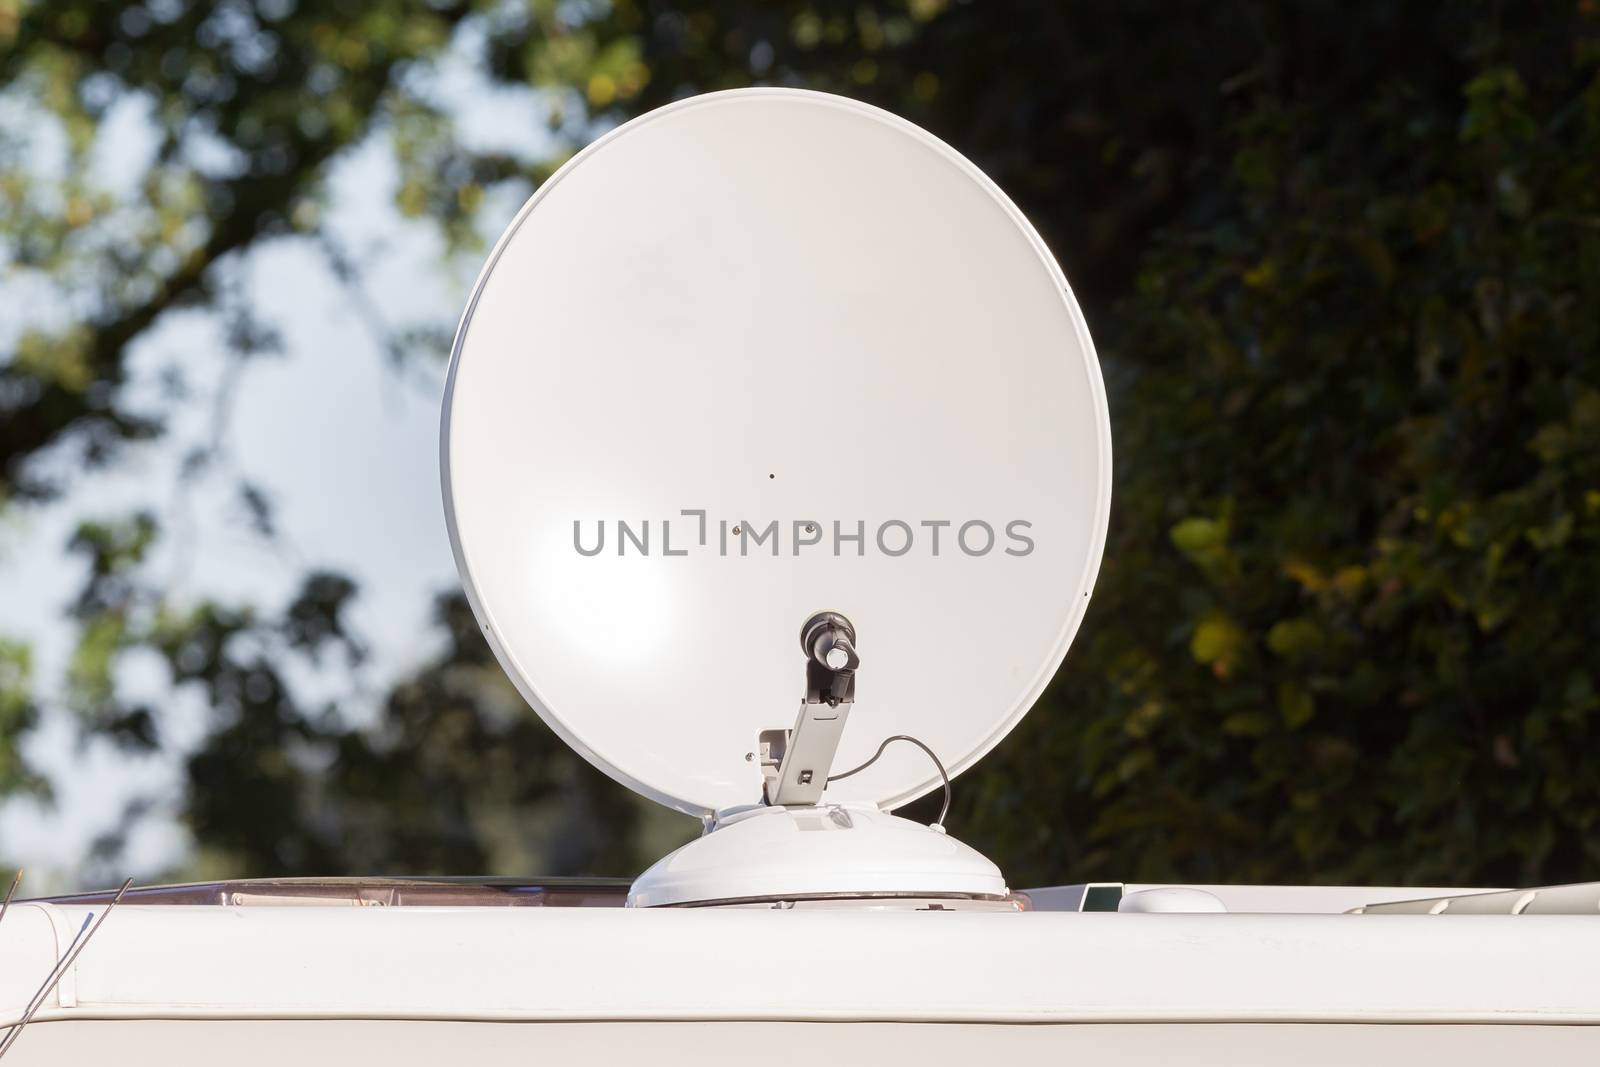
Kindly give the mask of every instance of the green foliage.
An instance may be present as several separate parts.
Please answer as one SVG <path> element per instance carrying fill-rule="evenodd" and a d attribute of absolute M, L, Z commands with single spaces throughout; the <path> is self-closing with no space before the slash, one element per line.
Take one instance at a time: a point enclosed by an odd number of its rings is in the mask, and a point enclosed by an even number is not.
<path fill-rule="evenodd" d="M 14 792 L 27 791 L 39 794 L 45 793 L 44 783 L 29 771 L 22 761 L 18 746 L 21 739 L 37 720 L 37 710 L 32 699 L 32 659 L 28 646 L 15 641 L 0 640 L 0 795 Z"/>
<path fill-rule="evenodd" d="M 1386 70 L 1361 92 L 1307 93 L 1263 85 L 1239 102 L 1219 150 L 1234 149 L 1225 209 L 1213 223 L 1171 230 L 1150 252 L 1110 350 L 1119 476 L 1111 542 L 1086 637 L 1043 708 L 1013 745 L 1041 745 L 1096 793 L 1091 807 L 1070 779 L 1019 783 L 1032 808 L 1069 813 L 1073 838 L 1028 857 L 1032 870 L 1147 878 L 1534 883 L 1591 877 L 1600 865 L 1595 649 L 1600 630 L 1590 606 L 1600 570 L 1600 69 L 1591 18 L 1586 36 L 1552 24 L 1475 42 L 1463 51 L 1455 84 L 1428 85 L 1419 70 Z M 1004 834 L 999 814 L 977 809 L 981 822 Z"/>
<path fill-rule="evenodd" d="M 0 498 L 14 508 L 61 491 L 63 465 L 40 462 L 69 444 L 96 463 L 161 430 L 160 419 L 122 403 L 127 348 L 170 310 L 205 306 L 228 317 L 232 360 L 272 348 L 272 330 L 229 302 L 229 265 L 266 241 L 302 236 L 323 246 L 340 281 L 359 281 L 322 224 L 323 179 L 342 152 L 379 138 L 395 153 L 401 214 L 437 223 L 451 250 L 475 248 L 475 214 L 495 187 L 529 188 L 598 129 L 686 93 L 761 82 L 802 85 L 869 98 L 928 126 L 978 161 L 1022 205 L 1060 257 L 1090 315 L 1107 370 L 1118 466 L 1111 535 L 1093 606 L 1062 674 L 1018 732 L 957 785 L 953 829 L 998 859 L 1015 884 L 1092 879 L 1529 883 L 1593 877 L 1600 861 L 1593 592 L 1600 584 L 1600 10 L 1592 4 L 1212 4 L 786 0 L 576 3 L 102 3 L 0 1 L 0 79 L 62 135 L 64 172 L 40 179 L 26 145 L 0 138 L 0 269 L 51 283 L 74 315 L 25 330 L 0 366 Z M 203 694 L 211 729 L 189 760 L 185 809 L 207 873 L 633 869 L 661 847 L 633 799 L 568 753 L 524 708 L 498 672 L 459 596 L 441 601 L 442 654 L 387 695 L 370 725 L 299 697 L 307 671 L 359 672 L 363 649 L 343 620 L 355 587 L 315 572 L 283 610 L 173 603 L 144 562 L 163 525 L 155 513 L 85 526 L 72 544 L 88 565 L 66 695 L 86 726 L 138 749 L 167 744 L 164 709 L 124 706 L 118 664 L 154 654 L 177 691 Z M 515 158 L 469 146 L 426 86 L 451 47 L 472 51 L 492 82 L 541 88 L 548 150 Z M 95 188 L 87 160 L 111 105 L 135 96 L 148 101 L 160 143 L 131 203 Z M 29 784 L 15 747 L 37 714 L 25 647 L 0 645 L 0 792 Z M 397 360 L 429 348 L 425 329 L 388 340 Z M 270 533 L 270 507 L 244 486 L 257 526 Z"/>

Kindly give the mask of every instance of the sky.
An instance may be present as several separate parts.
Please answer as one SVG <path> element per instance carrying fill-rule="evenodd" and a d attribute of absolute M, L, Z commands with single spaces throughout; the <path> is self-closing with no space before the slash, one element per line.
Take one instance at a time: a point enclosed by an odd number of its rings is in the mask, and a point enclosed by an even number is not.
<path fill-rule="evenodd" d="M 145 796 L 157 802 L 129 839 L 128 874 L 147 877 L 183 861 L 191 842 L 175 818 L 183 754 L 203 737 L 207 712 L 194 695 L 170 692 L 154 663 L 132 660 L 119 673 L 119 686 L 166 709 L 167 746 L 150 758 L 134 758 L 103 741 L 84 741 L 68 714 L 51 700 L 75 636 L 63 613 L 84 578 L 81 565 L 63 550 L 78 522 L 154 506 L 164 522 L 163 545 L 149 565 L 172 597 L 254 603 L 267 610 L 288 600 L 309 568 L 333 569 L 353 577 L 361 589 L 350 618 L 371 652 L 359 678 L 296 677 L 302 688 L 324 687 L 354 720 L 370 715 L 389 682 L 426 661 L 443 638 L 429 625 L 434 598 L 457 584 L 439 493 L 437 436 L 445 363 L 424 358 L 399 369 L 390 363 L 370 320 L 309 238 L 279 239 L 251 252 L 232 268 L 255 313 L 282 333 L 284 352 L 249 361 L 231 389 L 223 389 L 219 317 L 209 312 L 167 313 L 130 350 L 130 395 L 156 397 L 164 374 L 179 370 L 192 394 L 169 411 L 168 432 L 154 443 L 131 448 L 105 472 L 73 473 L 70 492 L 46 505 L 11 508 L 0 526 L 0 636 L 29 640 L 46 716 L 24 751 L 53 784 L 52 804 L 16 799 L 0 805 L 0 853 L 27 866 L 34 890 L 69 885 L 93 838 L 117 825 L 127 800 Z M 359 266 L 369 304 L 389 326 L 453 326 L 492 239 L 510 221 L 526 189 L 489 197 L 480 220 L 484 248 L 452 259 L 429 223 L 403 220 L 391 206 L 397 171 L 381 133 L 337 160 L 330 175 L 326 226 Z M 533 92 L 491 88 L 475 74 L 470 29 L 429 86 L 454 114 L 465 142 L 533 157 L 549 148 L 541 103 Z M 130 99 L 104 123 L 95 162 L 106 183 L 132 196 L 152 141 L 140 101 Z M 178 466 L 187 449 L 210 438 L 220 424 L 224 467 L 189 490 L 179 490 Z M 265 489 L 273 503 L 277 537 L 268 542 L 252 530 L 235 490 L 241 476 Z M 0 336 L 5 306 L 20 307 L 32 297 L 0 275 Z"/>

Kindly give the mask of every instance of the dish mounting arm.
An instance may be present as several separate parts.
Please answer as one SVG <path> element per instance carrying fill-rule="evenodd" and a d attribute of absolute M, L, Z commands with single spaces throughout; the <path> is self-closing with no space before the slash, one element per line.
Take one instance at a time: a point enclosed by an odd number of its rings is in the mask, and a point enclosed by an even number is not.
<path fill-rule="evenodd" d="M 805 694 L 792 731 L 763 731 L 760 740 L 763 748 L 764 798 L 769 805 L 812 806 L 820 800 L 854 699 L 855 677 L 860 661 L 855 648 L 856 632 L 848 619 L 836 612 L 821 612 L 808 619 L 801 631 L 801 645 L 807 656 Z"/>

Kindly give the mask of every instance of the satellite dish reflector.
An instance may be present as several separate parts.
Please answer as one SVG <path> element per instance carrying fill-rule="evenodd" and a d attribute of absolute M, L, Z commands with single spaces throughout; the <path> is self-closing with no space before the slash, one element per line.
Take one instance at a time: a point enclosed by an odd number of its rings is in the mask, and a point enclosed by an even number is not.
<path fill-rule="evenodd" d="M 661 803 L 701 816 L 763 799 L 761 734 L 792 726 L 808 660 L 795 635 L 819 612 L 839 612 L 854 628 L 854 712 L 838 740 L 834 769 L 854 768 L 894 733 L 920 738 L 957 774 L 997 744 L 1032 705 L 1057 669 L 1083 614 L 1102 552 L 1110 497 L 1110 430 L 1099 368 L 1081 313 L 1053 257 L 1018 209 L 970 162 L 919 128 L 873 107 L 820 93 L 761 88 L 695 97 L 638 118 L 596 141 L 546 182 L 515 217 L 478 281 L 455 342 L 444 407 L 442 465 L 450 538 L 469 599 L 499 660 L 533 707 L 567 743 L 620 782 Z M 936 768 L 914 745 L 890 745 L 870 768 L 827 786 L 822 801 L 897 807 L 942 784 Z M 830 643 L 824 663 L 849 659 Z"/>

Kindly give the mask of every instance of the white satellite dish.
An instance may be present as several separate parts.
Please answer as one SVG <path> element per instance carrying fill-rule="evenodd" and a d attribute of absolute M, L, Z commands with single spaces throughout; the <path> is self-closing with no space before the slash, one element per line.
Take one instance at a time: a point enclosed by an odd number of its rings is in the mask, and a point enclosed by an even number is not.
<path fill-rule="evenodd" d="M 866 762 L 890 735 L 914 735 L 958 775 L 1004 738 L 1050 682 L 1084 613 L 1102 551 L 1110 498 L 1110 430 L 1099 368 L 1084 320 L 1058 266 L 1020 211 L 969 161 L 919 128 L 871 106 L 816 92 L 757 88 L 686 99 L 625 124 L 579 153 L 529 199 L 494 249 L 458 329 L 445 396 L 441 452 L 448 527 L 467 595 L 497 656 L 526 699 L 567 743 L 613 777 L 651 799 L 708 820 L 766 800 L 890 810 L 941 785 L 939 769 L 913 745 L 890 745 L 868 769 L 822 788 L 828 774 Z M 814 663 L 796 637 L 821 611 L 839 612 L 847 629 L 824 627 Z M 807 731 L 825 767 L 775 766 Z"/>

